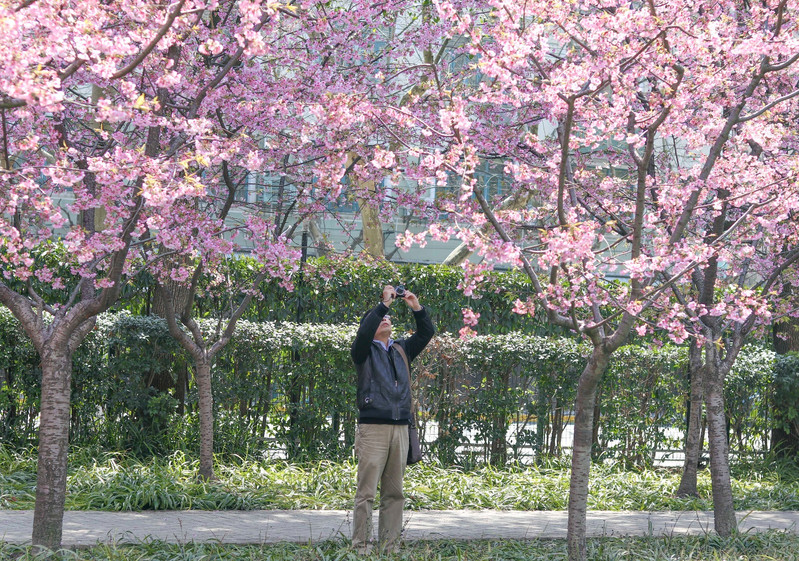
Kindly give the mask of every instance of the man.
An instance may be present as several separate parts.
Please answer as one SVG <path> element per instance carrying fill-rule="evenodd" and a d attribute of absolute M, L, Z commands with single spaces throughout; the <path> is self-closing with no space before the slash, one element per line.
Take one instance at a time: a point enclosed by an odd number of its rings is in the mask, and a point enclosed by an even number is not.
<path fill-rule="evenodd" d="M 398 295 L 394 287 L 385 285 L 380 303 L 364 315 L 351 349 L 351 355 L 357 371 L 357 397 L 359 412 L 359 421 L 355 444 L 358 466 L 353 525 L 353 545 L 359 553 L 368 553 L 371 549 L 373 505 L 379 481 L 381 493 L 379 520 L 379 546 L 383 551 L 396 552 L 399 546 L 404 498 L 402 487 L 408 449 L 408 428 L 411 416 L 411 396 L 409 374 L 398 346 L 402 347 L 409 363 L 424 349 L 434 334 L 434 326 L 425 308 L 419 304 L 417 296 L 406 290 Z M 402 299 L 413 311 L 417 327 L 416 331 L 409 339 L 391 340 L 392 324 L 388 312 L 395 299 Z"/>

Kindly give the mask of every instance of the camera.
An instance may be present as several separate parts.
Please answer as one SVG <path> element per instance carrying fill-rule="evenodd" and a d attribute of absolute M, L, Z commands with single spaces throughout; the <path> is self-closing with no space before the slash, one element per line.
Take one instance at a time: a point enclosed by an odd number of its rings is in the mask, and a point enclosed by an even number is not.
<path fill-rule="evenodd" d="M 405 289 L 404 285 L 400 284 L 395 287 L 395 293 L 398 298 L 404 298 L 406 293 L 406 289 Z"/>

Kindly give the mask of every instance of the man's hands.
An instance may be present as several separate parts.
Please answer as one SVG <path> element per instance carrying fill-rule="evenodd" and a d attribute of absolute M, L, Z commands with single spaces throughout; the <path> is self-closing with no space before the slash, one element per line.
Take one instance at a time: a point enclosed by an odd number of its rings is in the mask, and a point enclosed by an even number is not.
<path fill-rule="evenodd" d="M 422 307 L 419 302 L 417 296 L 406 288 L 404 296 L 402 298 L 409 307 L 414 311 L 418 311 L 422 309 Z M 394 287 L 390 285 L 386 285 L 383 290 L 382 299 L 383 304 L 389 307 L 396 298 L 396 292 Z"/>
<path fill-rule="evenodd" d="M 386 285 L 383 290 L 382 297 L 382 302 L 385 306 L 390 307 L 391 303 L 393 303 L 395 296 L 396 296 L 394 286 Z"/>
<path fill-rule="evenodd" d="M 417 296 L 413 293 L 406 289 L 405 294 L 403 299 L 408 306 L 414 311 L 418 311 L 422 309 L 422 307 L 419 302 Z"/>

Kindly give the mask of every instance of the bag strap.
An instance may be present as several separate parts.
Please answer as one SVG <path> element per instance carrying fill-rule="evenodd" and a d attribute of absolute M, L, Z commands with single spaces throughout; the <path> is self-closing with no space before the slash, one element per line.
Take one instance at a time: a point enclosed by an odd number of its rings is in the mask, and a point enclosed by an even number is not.
<path fill-rule="evenodd" d="M 402 358 L 406 366 L 406 370 L 408 374 L 409 390 L 411 394 L 411 417 L 410 421 L 412 426 L 416 426 L 415 420 L 414 407 L 414 403 L 412 391 L 412 379 L 411 381 L 409 362 L 405 351 L 400 344 L 394 343 L 392 347 L 396 348 L 398 352 Z"/>
<path fill-rule="evenodd" d="M 402 346 L 396 343 L 391 346 L 395 347 L 401 356 L 406 366 L 406 370 L 408 374 L 409 384 L 411 383 L 410 372 L 409 362 L 406 354 Z"/>

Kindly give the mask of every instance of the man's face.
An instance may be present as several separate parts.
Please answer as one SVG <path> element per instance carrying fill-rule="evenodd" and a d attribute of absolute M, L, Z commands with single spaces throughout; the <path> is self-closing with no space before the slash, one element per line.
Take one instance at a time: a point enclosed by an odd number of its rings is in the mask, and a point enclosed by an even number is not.
<path fill-rule="evenodd" d="M 392 329 L 391 316 L 387 315 L 383 317 L 380 323 L 376 333 L 376 337 L 383 338 L 390 338 Z"/>

